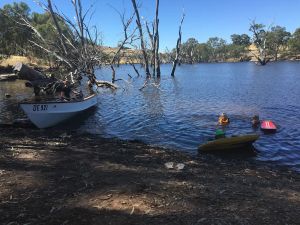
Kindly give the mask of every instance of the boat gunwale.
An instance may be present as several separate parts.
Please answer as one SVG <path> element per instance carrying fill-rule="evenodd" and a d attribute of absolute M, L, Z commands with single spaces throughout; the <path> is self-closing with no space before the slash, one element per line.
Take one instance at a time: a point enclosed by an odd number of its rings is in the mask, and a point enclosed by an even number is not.
<path fill-rule="evenodd" d="M 26 104 L 26 105 L 31 104 L 53 104 L 70 103 L 78 103 L 86 101 L 92 98 L 97 96 L 96 94 L 92 94 L 92 95 L 86 97 L 80 100 L 76 101 L 77 100 L 63 101 L 35 101 L 37 102 L 31 101 L 32 102 L 28 101 L 23 101 L 19 103 L 19 105 Z"/>

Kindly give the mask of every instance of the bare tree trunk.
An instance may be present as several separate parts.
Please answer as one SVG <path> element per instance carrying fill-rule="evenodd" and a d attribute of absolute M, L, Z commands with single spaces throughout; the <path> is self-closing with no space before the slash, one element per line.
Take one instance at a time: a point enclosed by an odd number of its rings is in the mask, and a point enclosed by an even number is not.
<path fill-rule="evenodd" d="M 152 32 L 151 34 L 147 21 L 146 23 L 146 27 L 147 31 L 151 44 L 152 52 L 150 64 L 153 68 L 154 66 L 154 58 L 155 52 L 154 54 L 155 50 L 154 45 L 154 40 L 153 36 L 154 32 L 154 27 L 152 23 Z M 153 73 L 154 74 L 155 74 L 154 70 Z M 155 71 L 155 68 L 154 69 Z"/>
<path fill-rule="evenodd" d="M 136 21 L 139 31 L 139 34 L 141 43 L 141 47 L 143 55 L 145 69 L 146 75 L 147 77 L 151 77 L 150 71 L 149 70 L 149 66 L 147 54 L 145 45 L 144 40 L 142 26 L 140 21 L 140 17 L 139 12 L 137 7 L 136 2 L 135 0 L 131 0 L 133 5 L 134 10 L 136 15 L 137 20 Z"/>
<path fill-rule="evenodd" d="M 54 22 L 56 28 L 58 32 L 60 41 L 63 48 L 65 54 L 67 55 L 68 53 L 67 54 L 67 49 L 65 44 L 63 40 L 62 33 L 62 32 L 59 25 L 57 20 L 56 17 L 56 16 L 53 10 L 51 0 L 48 0 L 48 7 L 50 11 L 50 13 Z"/>
<path fill-rule="evenodd" d="M 155 22 L 155 27 L 154 42 L 155 52 L 154 50 L 155 56 L 155 62 L 154 64 L 156 72 L 156 76 L 159 77 L 160 77 L 161 74 L 160 69 L 159 49 L 159 33 L 158 29 L 159 21 L 158 17 L 159 7 L 159 0 L 156 0 L 156 5 Z"/>
<path fill-rule="evenodd" d="M 114 83 L 116 79 L 115 78 L 115 70 L 113 64 L 110 65 L 110 66 L 112 70 L 112 83 Z"/>
<path fill-rule="evenodd" d="M 84 31 L 84 27 L 82 13 L 82 9 L 81 0 L 72 0 L 73 5 L 75 10 L 76 16 L 77 24 L 79 28 L 80 34 L 80 38 L 82 49 L 83 50 L 85 51 L 85 44 Z"/>
<path fill-rule="evenodd" d="M 181 30 L 183 21 L 184 21 L 185 14 L 183 14 L 179 27 L 179 32 L 176 47 L 176 54 L 175 58 L 173 62 L 173 68 L 172 66 L 171 76 L 174 77 L 175 72 L 177 64 L 178 64 L 180 53 L 181 42 L 182 32 Z"/>
<path fill-rule="evenodd" d="M 275 58 L 274 56 L 275 59 L 273 60 L 278 61 L 278 58 L 279 46 L 276 46 L 275 53 Z"/>
<path fill-rule="evenodd" d="M 137 70 L 134 64 L 135 63 L 130 63 L 130 65 L 131 65 L 138 76 L 139 78 L 140 76 L 139 71 Z"/>

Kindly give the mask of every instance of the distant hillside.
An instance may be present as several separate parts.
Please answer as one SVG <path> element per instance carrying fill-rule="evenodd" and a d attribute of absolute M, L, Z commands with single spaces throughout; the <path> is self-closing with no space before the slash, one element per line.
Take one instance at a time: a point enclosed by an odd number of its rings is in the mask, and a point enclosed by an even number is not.
<path fill-rule="evenodd" d="M 142 52 L 139 50 L 138 50 L 127 48 L 120 50 L 118 61 L 118 64 L 126 64 L 135 63 L 139 63 L 141 62 Z M 118 50 L 120 48 L 116 47 L 111 47 L 103 46 L 99 49 L 104 52 L 105 58 L 105 63 L 109 63 L 111 59 Z"/>
<path fill-rule="evenodd" d="M 34 57 L 30 57 L 22 56 L 13 55 L 6 58 L 2 58 L 4 59 L 0 60 L 0 66 L 5 67 L 9 66 L 13 66 L 17 63 L 20 62 L 29 65 L 39 67 L 49 67 L 45 64 L 48 64 L 43 60 L 41 60 Z"/>

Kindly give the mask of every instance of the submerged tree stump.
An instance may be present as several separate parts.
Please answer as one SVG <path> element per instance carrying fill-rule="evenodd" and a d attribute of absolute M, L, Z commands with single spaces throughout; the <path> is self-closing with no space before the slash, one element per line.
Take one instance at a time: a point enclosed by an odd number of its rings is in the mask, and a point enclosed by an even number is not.
<path fill-rule="evenodd" d="M 17 63 L 14 68 L 14 72 L 17 74 L 20 79 L 28 80 L 30 81 L 43 79 L 47 78 L 46 75 L 45 75 L 40 72 L 33 69 L 22 63 Z"/>

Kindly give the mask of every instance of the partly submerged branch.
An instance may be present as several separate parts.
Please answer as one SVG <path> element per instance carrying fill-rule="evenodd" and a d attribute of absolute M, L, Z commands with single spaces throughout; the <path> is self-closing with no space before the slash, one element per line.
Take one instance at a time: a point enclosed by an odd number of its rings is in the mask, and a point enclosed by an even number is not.
<path fill-rule="evenodd" d="M 160 83 L 156 84 L 155 82 L 150 82 L 151 80 L 151 78 L 147 78 L 142 87 L 138 89 L 141 91 L 146 87 L 148 86 L 152 86 L 158 89 L 160 89 L 159 86 L 160 88 Z"/>
<path fill-rule="evenodd" d="M 119 87 L 111 82 L 100 80 L 95 80 L 95 83 L 97 87 L 102 87 L 110 88 L 113 90 L 119 89 L 117 88 Z"/>

